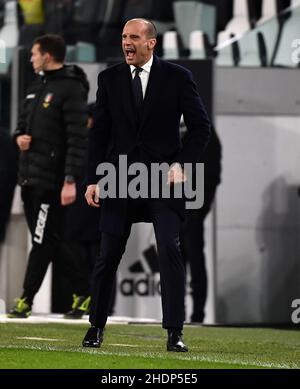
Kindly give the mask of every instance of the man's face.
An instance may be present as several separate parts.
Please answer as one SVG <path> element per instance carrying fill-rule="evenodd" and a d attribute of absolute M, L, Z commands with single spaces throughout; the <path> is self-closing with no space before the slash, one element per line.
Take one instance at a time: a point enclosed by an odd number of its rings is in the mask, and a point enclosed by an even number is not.
<path fill-rule="evenodd" d="M 46 69 L 45 68 L 48 62 L 49 58 L 49 54 L 47 53 L 41 53 L 39 44 L 34 44 L 31 50 L 31 62 L 35 73 L 37 74 L 41 71 Z"/>
<path fill-rule="evenodd" d="M 152 55 L 154 47 L 156 43 L 156 39 L 147 37 L 146 33 L 147 29 L 145 23 L 141 21 L 129 21 L 124 27 L 122 35 L 122 45 L 123 51 L 127 64 L 141 67 L 142 66 L 149 61 Z"/>

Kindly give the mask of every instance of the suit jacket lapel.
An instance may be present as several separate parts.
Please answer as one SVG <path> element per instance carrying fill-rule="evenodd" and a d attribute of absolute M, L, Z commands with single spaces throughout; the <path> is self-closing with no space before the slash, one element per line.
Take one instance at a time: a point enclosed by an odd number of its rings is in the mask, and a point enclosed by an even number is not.
<path fill-rule="evenodd" d="M 155 101 L 155 95 L 158 95 L 163 83 L 163 76 L 160 70 L 161 66 L 158 57 L 154 56 L 152 65 L 149 77 L 146 91 L 143 104 L 142 117 L 140 128 L 139 130 L 141 130 L 148 116 L 151 112 L 151 108 L 152 108 Z"/>
<path fill-rule="evenodd" d="M 130 68 L 126 63 L 124 63 L 124 67 L 121 68 L 119 72 L 119 80 L 118 82 L 120 87 L 121 95 L 121 101 L 124 106 L 125 113 L 129 118 L 134 126 L 136 126 L 136 116 L 134 111 L 134 107 L 132 91 L 132 87 L 131 83 L 132 79 Z"/>
<path fill-rule="evenodd" d="M 155 100 L 155 96 L 159 94 L 163 84 L 163 75 L 159 68 L 161 68 L 160 61 L 155 55 L 153 61 L 149 77 L 146 91 L 143 104 L 142 113 L 142 117 L 139 129 L 140 132 L 142 128 L 153 107 Z M 132 77 L 129 66 L 124 62 L 124 66 L 119 69 L 119 79 L 118 84 L 120 85 L 121 97 L 122 104 L 124 104 L 125 112 L 131 121 L 134 129 L 137 124 L 136 119 L 136 114 L 134 111 L 134 106 L 132 90 L 132 83 L 131 85 Z"/>

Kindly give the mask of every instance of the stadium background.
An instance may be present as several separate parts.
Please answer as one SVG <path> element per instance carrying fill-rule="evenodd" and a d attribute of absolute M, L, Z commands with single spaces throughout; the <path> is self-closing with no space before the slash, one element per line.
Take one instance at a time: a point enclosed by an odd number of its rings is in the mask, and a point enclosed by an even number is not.
<path fill-rule="evenodd" d="M 68 61 L 80 63 L 87 72 L 91 83 L 90 101 L 94 100 L 97 74 L 113 56 L 115 61 L 120 54 L 118 33 L 125 19 L 130 16 L 151 17 L 158 25 L 160 33 L 159 54 L 170 60 L 181 58 L 200 61 L 208 58 L 213 64 L 213 102 L 211 113 L 223 146 L 222 179 L 213 213 L 207 222 L 206 248 L 209 272 L 209 294 L 206 323 L 232 324 L 291 323 L 292 301 L 300 297 L 299 224 L 299 202 L 297 193 L 299 182 L 299 147 L 300 109 L 298 88 L 299 54 L 297 59 L 300 35 L 300 13 L 299 2 L 277 1 L 208 1 L 204 2 L 154 1 L 100 1 L 99 18 L 95 23 L 87 23 L 95 2 L 89 0 L 86 9 L 83 1 L 78 1 L 73 23 L 65 35 L 69 38 Z M 24 93 L 27 81 L 26 61 L 17 47 L 19 34 L 15 1 L 5 1 L 3 9 L 3 24 L 0 37 L 5 44 L 1 46 L 1 102 L 1 128 L 11 132 L 15 126 L 19 102 Z M 0 280 L 0 297 L 3 311 L 11 307 L 14 298 L 20 294 L 28 246 L 28 236 L 20 201 L 16 191 L 5 240 L 1 245 Z M 119 293 L 115 315 L 161 318 L 159 296 L 123 296 Z M 129 271 L 130 265 L 139 260 L 144 261 L 145 277 L 149 272 L 142 254 L 152 241 L 151 231 L 144 225 L 134 231 L 139 240 L 133 237 L 119 273 L 119 284 L 128 277 L 141 277 Z M 51 273 L 35 300 L 34 312 L 51 312 Z M 189 41 L 191 29 L 197 30 L 196 39 Z M 87 28 L 98 26 L 97 36 Z M 200 81 L 199 88 L 202 94 L 206 93 Z M 291 4 L 293 11 L 282 11 Z M 186 8 L 188 3 L 193 3 L 192 11 Z M 199 71 L 200 79 L 207 76 Z M 263 17 L 264 23 L 258 21 Z"/>

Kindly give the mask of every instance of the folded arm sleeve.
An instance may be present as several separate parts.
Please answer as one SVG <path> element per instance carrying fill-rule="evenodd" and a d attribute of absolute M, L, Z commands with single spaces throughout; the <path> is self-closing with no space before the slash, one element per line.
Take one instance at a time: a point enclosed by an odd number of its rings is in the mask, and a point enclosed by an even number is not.
<path fill-rule="evenodd" d="M 87 125 L 87 93 L 83 85 L 74 82 L 74 87 L 64 102 L 63 107 L 63 113 L 65 126 L 66 130 L 67 146 L 65 165 L 65 175 L 72 175 L 77 179 L 82 177 L 82 172 L 86 157 L 88 132 Z"/>
<path fill-rule="evenodd" d="M 22 103 L 22 105 L 18 119 L 17 126 L 17 127 L 13 133 L 13 137 L 16 139 L 18 136 L 26 134 L 27 123 L 27 119 L 26 104 L 27 102 L 25 98 Z"/>
<path fill-rule="evenodd" d="M 187 129 L 187 133 L 183 147 L 179 155 L 178 163 L 183 163 L 198 162 L 202 160 L 205 148 L 209 140 L 211 124 L 201 98 L 197 90 L 195 82 L 194 82 L 191 74 L 188 70 L 184 75 L 184 78 L 182 86 L 181 101 L 181 108 Z"/>
<path fill-rule="evenodd" d="M 98 79 L 98 86 L 96 102 L 93 114 L 93 125 L 89 132 L 88 151 L 88 157 L 87 172 L 85 181 L 85 185 L 96 184 L 99 178 L 96 173 L 97 167 L 100 163 L 105 162 L 105 159 L 109 143 L 111 131 L 111 117 L 108 104 L 108 98 L 105 83 L 100 72 Z"/>

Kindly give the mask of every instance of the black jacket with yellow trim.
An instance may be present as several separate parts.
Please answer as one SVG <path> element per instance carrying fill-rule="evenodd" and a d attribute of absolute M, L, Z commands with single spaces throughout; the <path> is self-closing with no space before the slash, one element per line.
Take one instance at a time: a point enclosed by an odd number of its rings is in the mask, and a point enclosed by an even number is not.
<path fill-rule="evenodd" d="M 21 186 L 31 186 L 49 190 L 59 190 L 62 186 L 65 175 L 71 175 L 77 178 L 82 177 L 86 155 L 88 131 L 87 126 L 87 98 L 89 86 L 86 76 L 82 69 L 75 65 L 68 65 L 58 70 L 48 71 L 43 75 L 38 77 L 29 88 L 22 109 L 14 136 L 25 134 L 31 135 L 32 139 L 29 150 L 20 153 L 20 158 L 18 182 Z"/>

